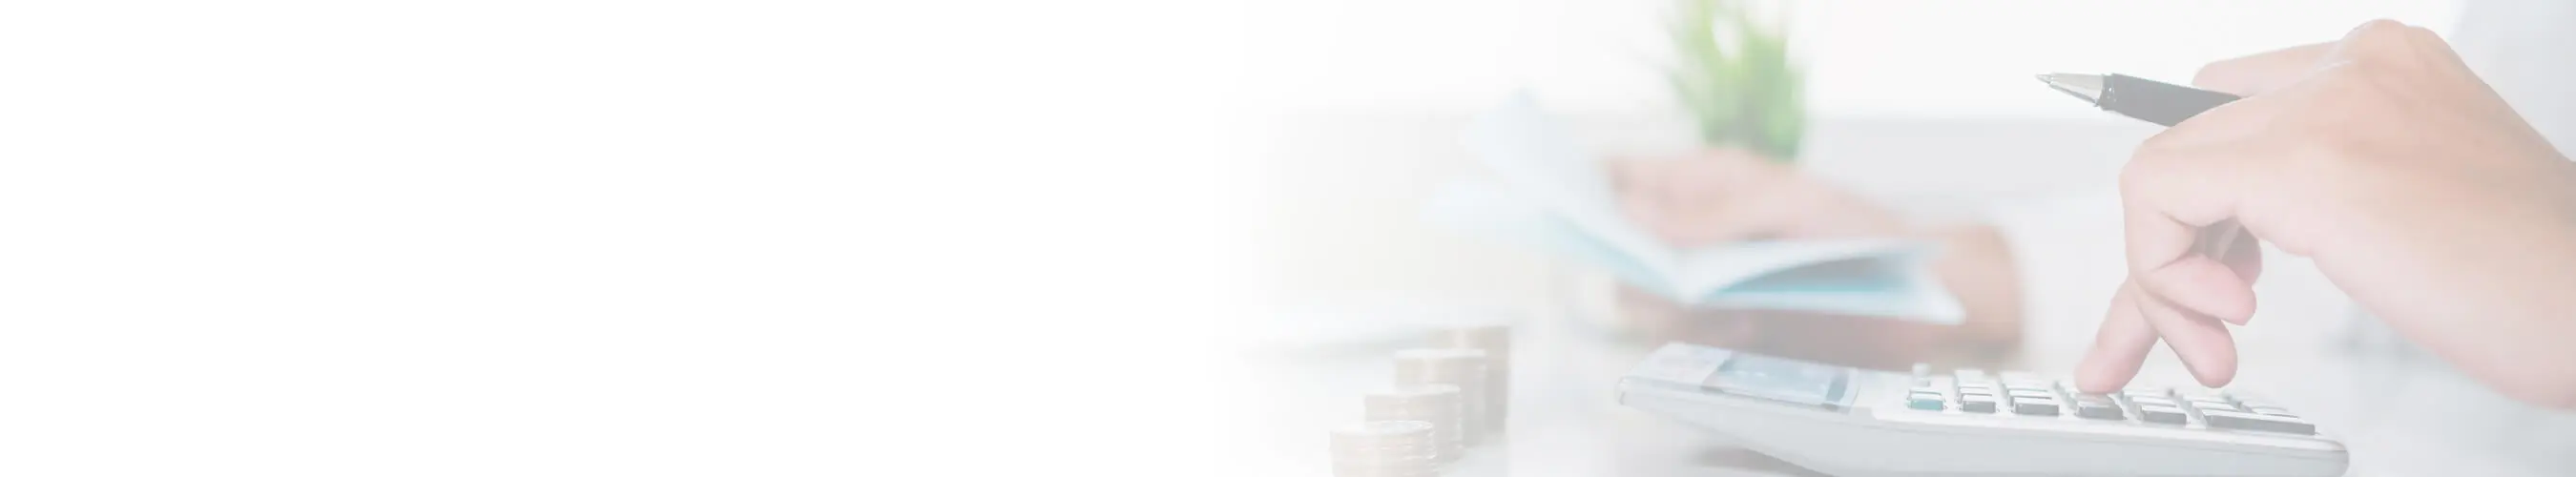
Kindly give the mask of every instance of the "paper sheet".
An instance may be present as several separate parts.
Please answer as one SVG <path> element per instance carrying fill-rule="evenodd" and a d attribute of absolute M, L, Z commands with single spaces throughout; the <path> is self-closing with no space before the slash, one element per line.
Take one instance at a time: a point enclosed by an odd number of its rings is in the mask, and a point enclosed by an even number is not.
<path fill-rule="evenodd" d="M 1465 136 L 1466 144 L 1499 180 L 1460 180 L 1439 191 L 1426 209 L 1430 219 L 1471 233 L 1517 241 L 1600 267 L 1627 284 L 1690 306 L 1708 308 L 1792 310 L 1882 317 L 1950 324 L 1964 320 L 1964 311 L 1930 272 L 1927 261 L 1936 251 L 1933 244 L 1899 239 L 1865 239 L 1780 242 L 1752 242 L 1679 250 L 1664 244 L 1620 215 L 1610 183 L 1593 155 L 1523 96 L 1479 119 Z"/>

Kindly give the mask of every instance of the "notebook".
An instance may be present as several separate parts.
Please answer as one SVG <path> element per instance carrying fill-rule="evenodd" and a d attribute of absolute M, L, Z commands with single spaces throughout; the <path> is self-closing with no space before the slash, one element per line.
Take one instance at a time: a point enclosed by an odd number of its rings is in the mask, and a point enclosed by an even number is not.
<path fill-rule="evenodd" d="M 1517 242 L 1600 268 L 1631 286 L 1694 308 L 1782 310 L 1868 316 L 1947 324 L 1961 323 L 1965 312 L 1931 272 L 1928 261 L 1938 252 L 1936 243 L 1894 238 L 1746 242 L 1693 248 L 1670 247 L 1626 219 L 1618 209 L 1611 185 L 1596 156 L 1546 114 L 1525 94 L 1478 118 L 1464 135 L 1464 144 L 1494 177 L 1456 180 L 1437 191 L 1425 210 L 1430 220 L 1467 233 Z"/>

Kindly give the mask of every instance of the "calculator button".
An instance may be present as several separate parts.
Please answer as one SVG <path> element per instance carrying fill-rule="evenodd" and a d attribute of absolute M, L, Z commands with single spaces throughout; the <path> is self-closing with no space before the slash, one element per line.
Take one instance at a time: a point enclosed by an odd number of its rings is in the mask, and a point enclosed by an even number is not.
<path fill-rule="evenodd" d="M 2106 395 L 2090 394 L 2079 394 L 2072 394 L 2073 400 L 2080 404 L 2090 404 L 2115 405 L 2113 399 Z"/>
<path fill-rule="evenodd" d="M 2093 403 L 2077 402 L 2076 407 L 2076 412 L 2079 417 L 2090 419 L 2096 419 L 2115 420 L 2125 418 L 2121 408 L 2106 402 L 2097 404 Z"/>
<path fill-rule="evenodd" d="M 1938 411 L 1944 409 L 1944 402 L 1939 394 L 1916 393 L 1908 397 L 1907 406 L 1914 409 Z"/>
<path fill-rule="evenodd" d="M 2151 388 L 2140 387 L 2136 388 L 2128 388 L 2123 390 L 2122 393 L 2131 397 L 2146 396 L 2170 396 L 2173 392 L 2168 388 Z"/>
<path fill-rule="evenodd" d="M 2243 413 L 2248 411 L 2230 406 L 2194 402 L 2183 406 L 2203 413 L 2214 412 L 2238 412 Z"/>
<path fill-rule="evenodd" d="M 2314 425 L 2294 418 L 2229 411 L 2202 411 L 2203 416 L 2208 425 L 2213 428 L 2253 430 L 2301 434 L 2314 434 Z"/>
<path fill-rule="evenodd" d="M 2175 407 L 2179 407 L 2180 403 L 2170 398 L 2157 396 L 2130 396 L 2128 400 L 2143 405 L 2161 405 Z"/>
<path fill-rule="evenodd" d="M 1993 396 L 1973 395 L 1963 395 L 1960 400 L 1962 411 L 1976 413 L 1993 413 L 1996 409 L 1997 402 Z"/>
<path fill-rule="evenodd" d="M 2053 399 L 2057 396 L 2053 392 L 2042 390 L 2018 389 L 2009 391 L 2008 395 L 2015 399 Z"/>
<path fill-rule="evenodd" d="M 2249 410 L 2258 414 L 2283 417 L 2296 417 L 2284 408 L 2269 406 L 2250 406 Z"/>
<path fill-rule="evenodd" d="M 2183 398 L 2196 408 L 2203 409 L 2234 410 L 2238 409 L 2234 404 L 2223 399 L 2212 396 L 2186 396 Z"/>
<path fill-rule="evenodd" d="M 2180 425 L 2186 423 L 2187 415 L 2178 407 L 2162 405 L 2139 405 L 2139 411 L 2143 420 L 2154 423 Z"/>
<path fill-rule="evenodd" d="M 2054 416 L 2059 414 L 2060 410 L 2058 403 L 2052 399 L 2016 399 L 2013 403 L 2014 414 L 2031 415 Z"/>

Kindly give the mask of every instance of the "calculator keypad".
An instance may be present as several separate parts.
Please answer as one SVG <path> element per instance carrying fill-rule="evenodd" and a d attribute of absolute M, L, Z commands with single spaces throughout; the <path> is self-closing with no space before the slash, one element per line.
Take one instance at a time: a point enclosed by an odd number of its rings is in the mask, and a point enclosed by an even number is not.
<path fill-rule="evenodd" d="M 2086 394 L 2075 392 L 2072 382 L 2044 380 L 2027 373 L 2009 372 L 1990 374 L 1980 370 L 1962 369 L 1945 376 L 1934 376 L 1918 367 L 1918 376 L 1907 398 L 1907 407 L 1919 410 L 2074 419 L 2156 426 L 2174 426 L 2305 434 L 2314 434 L 2315 426 L 2290 413 L 2286 408 L 2257 399 L 2216 391 L 2176 391 L 2169 388 L 2129 388 L 2113 394 Z"/>

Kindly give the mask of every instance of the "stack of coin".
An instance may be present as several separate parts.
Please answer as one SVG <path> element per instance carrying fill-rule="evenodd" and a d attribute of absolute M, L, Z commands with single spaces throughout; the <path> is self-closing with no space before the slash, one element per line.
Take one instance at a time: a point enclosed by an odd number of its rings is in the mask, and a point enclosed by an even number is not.
<path fill-rule="evenodd" d="M 1334 475 L 1338 477 L 1431 477 L 1436 470 L 1433 424 L 1420 421 L 1367 421 L 1333 430 L 1331 437 L 1331 452 Z"/>
<path fill-rule="evenodd" d="M 1364 419 L 1371 421 L 1403 420 L 1428 422 L 1434 425 L 1435 459 L 1442 463 L 1454 461 L 1463 455 L 1465 431 L 1462 427 L 1466 416 L 1458 386 L 1446 384 L 1397 385 L 1393 390 L 1364 394 Z"/>
<path fill-rule="evenodd" d="M 1500 434 L 1505 432 L 1508 411 L 1510 356 L 1510 327 L 1506 325 L 1488 325 L 1444 329 L 1433 333 L 1429 345 L 1433 347 L 1478 349 L 1486 353 L 1486 371 L 1483 419 L 1491 433 Z"/>
<path fill-rule="evenodd" d="M 1423 348 L 1398 351 L 1394 356 L 1396 385 L 1425 384 L 1449 384 L 1457 387 L 1463 411 L 1461 440 L 1466 445 L 1474 445 L 1481 441 L 1481 437 L 1491 432 L 1485 408 L 1487 388 L 1486 353 L 1480 350 L 1457 348 Z"/>

